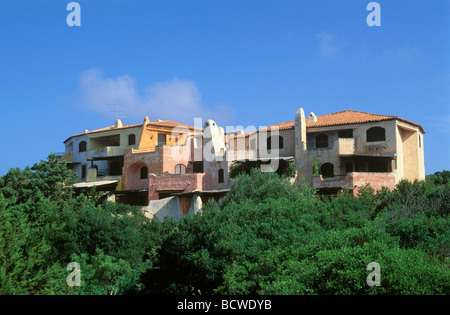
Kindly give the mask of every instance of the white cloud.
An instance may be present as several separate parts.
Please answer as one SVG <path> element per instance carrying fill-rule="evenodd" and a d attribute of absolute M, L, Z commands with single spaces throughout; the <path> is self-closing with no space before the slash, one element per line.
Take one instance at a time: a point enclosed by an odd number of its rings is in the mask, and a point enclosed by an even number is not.
<path fill-rule="evenodd" d="M 90 69 L 82 73 L 80 77 L 80 96 L 76 104 L 78 108 L 95 112 L 106 117 L 114 117 L 111 112 L 112 108 L 108 104 L 118 104 L 121 116 L 127 116 L 127 120 L 142 120 L 146 115 L 152 120 L 161 119 L 193 124 L 194 117 L 200 117 L 204 120 L 209 119 L 219 120 L 223 123 L 230 123 L 234 115 L 234 109 L 228 105 L 220 104 L 213 107 L 206 107 L 201 100 L 201 95 L 194 82 L 190 80 L 174 78 L 168 81 L 154 83 L 146 87 L 142 93 L 138 91 L 135 78 L 125 75 L 114 78 L 104 78 L 101 69 Z"/>
<path fill-rule="evenodd" d="M 340 49 L 342 47 L 346 44 L 344 40 L 338 39 L 336 35 L 323 31 L 320 33 L 316 34 L 316 35 L 318 42 L 318 46 L 319 54 L 323 57 L 330 57 L 335 56 Z"/>

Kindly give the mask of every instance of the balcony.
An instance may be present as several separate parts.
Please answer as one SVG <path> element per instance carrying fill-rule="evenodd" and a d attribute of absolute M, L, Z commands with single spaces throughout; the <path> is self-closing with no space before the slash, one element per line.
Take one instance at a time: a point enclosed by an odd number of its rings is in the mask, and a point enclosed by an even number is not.
<path fill-rule="evenodd" d="M 73 151 L 71 152 L 67 152 L 62 155 L 60 159 L 61 161 L 65 161 L 69 164 L 74 162 L 74 153 Z"/>
<path fill-rule="evenodd" d="M 322 175 L 313 175 L 312 179 L 312 183 L 313 187 L 317 189 L 338 188 L 347 188 L 354 191 L 354 195 L 358 188 L 366 184 L 370 184 L 373 189 L 378 190 L 384 187 L 391 189 L 395 189 L 395 174 L 392 172 L 351 172 L 344 175 L 339 175 L 332 177 L 327 178 L 323 178 Z"/>
<path fill-rule="evenodd" d="M 89 156 L 95 159 L 104 158 L 109 158 L 123 156 L 124 154 L 124 148 L 117 146 L 107 146 L 105 147 L 97 148 L 89 151 Z"/>
<path fill-rule="evenodd" d="M 356 148 L 356 139 L 354 138 L 340 138 L 336 141 L 338 142 L 339 154 L 340 155 L 351 155 L 355 154 Z"/>
<path fill-rule="evenodd" d="M 348 184 L 350 183 L 350 182 L 347 177 L 349 175 L 342 175 L 331 177 L 325 178 L 321 175 L 313 175 L 312 178 L 312 183 L 313 187 L 317 189 L 332 188 L 340 188 L 344 187 L 353 188 L 353 186 Z"/>
<path fill-rule="evenodd" d="M 307 150 L 335 149 L 338 150 L 338 154 L 343 155 L 350 155 L 355 153 L 356 149 L 356 138 L 339 138 L 332 141 L 307 141 Z"/>
<path fill-rule="evenodd" d="M 334 142 L 332 141 L 307 141 L 307 150 L 311 150 L 328 149 L 333 149 L 334 145 Z"/>
<path fill-rule="evenodd" d="M 120 183 L 122 178 L 122 175 L 118 173 L 112 173 L 110 169 L 104 169 L 90 168 L 87 173 L 86 180 L 86 182 L 96 182 L 111 181 L 115 181 Z"/>

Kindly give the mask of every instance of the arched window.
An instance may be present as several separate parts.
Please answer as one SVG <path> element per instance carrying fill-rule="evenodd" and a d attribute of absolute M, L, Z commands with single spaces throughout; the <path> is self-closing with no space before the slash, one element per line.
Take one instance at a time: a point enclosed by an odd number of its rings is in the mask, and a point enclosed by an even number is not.
<path fill-rule="evenodd" d="M 131 134 L 129 135 L 128 136 L 128 145 L 135 145 L 136 143 L 136 138 L 135 134 Z"/>
<path fill-rule="evenodd" d="M 328 136 L 325 134 L 320 134 L 315 137 L 316 147 L 317 148 L 327 148 L 328 146 Z"/>
<path fill-rule="evenodd" d="M 367 142 L 381 141 L 385 141 L 385 129 L 381 127 L 372 127 L 366 131 L 366 136 Z"/>
<path fill-rule="evenodd" d="M 142 167 L 140 170 L 140 179 L 147 179 L 148 177 L 148 168 L 146 167 Z"/>
<path fill-rule="evenodd" d="M 86 147 L 87 147 L 86 141 L 81 141 L 79 144 L 79 152 L 84 152 L 86 151 Z"/>
<path fill-rule="evenodd" d="M 175 174 L 185 174 L 186 172 L 186 166 L 182 164 L 179 164 L 175 166 Z"/>
<path fill-rule="evenodd" d="M 321 174 L 323 178 L 330 178 L 334 177 L 334 168 L 333 164 L 329 163 L 325 163 L 321 165 L 320 170 L 320 174 Z"/>
<path fill-rule="evenodd" d="M 278 149 L 282 149 L 284 147 L 283 138 L 282 136 L 270 136 L 267 139 L 267 150 L 269 150 L 273 149 L 273 147 L 272 143 L 275 144 L 276 142 L 276 141 L 275 137 L 279 138 L 278 139 Z M 271 139 L 273 138 L 274 140 Z"/>
<path fill-rule="evenodd" d="M 223 169 L 219 169 L 218 172 L 218 183 L 223 183 L 224 181 L 224 171 Z"/>

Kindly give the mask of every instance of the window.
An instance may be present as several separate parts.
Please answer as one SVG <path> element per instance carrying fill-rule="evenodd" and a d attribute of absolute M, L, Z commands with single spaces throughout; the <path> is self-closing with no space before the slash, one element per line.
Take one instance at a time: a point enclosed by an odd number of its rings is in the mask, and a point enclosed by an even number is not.
<path fill-rule="evenodd" d="M 148 177 L 148 168 L 146 167 L 142 167 L 140 170 L 140 179 L 147 179 Z"/>
<path fill-rule="evenodd" d="M 282 136 L 269 136 L 267 139 L 267 150 L 271 150 L 272 148 L 272 138 L 274 138 L 274 145 L 275 143 L 275 137 L 278 137 L 278 149 L 282 149 L 284 147 L 283 138 Z"/>
<path fill-rule="evenodd" d="M 86 150 L 86 141 L 81 141 L 79 144 L 79 152 L 85 152 Z"/>
<path fill-rule="evenodd" d="M 385 129 L 381 127 L 372 127 L 366 131 L 366 141 L 369 142 L 381 141 L 385 141 Z"/>
<path fill-rule="evenodd" d="M 81 176 L 82 179 L 85 179 L 86 177 L 86 165 L 82 165 Z"/>
<path fill-rule="evenodd" d="M 110 163 L 109 175 L 111 176 L 115 176 L 122 175 L 122 166 L 120 162 L 114 161 Z"/>
<path fill-rule="evenodd" d="M 224 181 L 224 171 L 223 169 L 219 169 L 218 172 L 218 183 L 223 183 Z"/>
<path fill-rule="evenodd" d="M 323 163 L 320 168 L 320 172 L 323 178 L 330 178 L 334 177 L 334 168 L 333 164 L 329 163 Z"/>
<path fill-rule="evenodd" d="M 136 143 L 136 138 L 135 134 L 130 134 L 128 137 L 128 145 L 135 145 Z"/>
<path fill-rule="evenodd" d="M 353 130 L 351 129 L 345 129 L 347 130 L 342 130 L 338 131 L 338 137 L 341 138 L 353 138 Z"/>
<path fill-rule="evenodd" d="M 422 138 L 420 134 L 419 135 L 419 148 L 423 147 L 422 146 Z"/>
<path fill-rule="evenodd" d="M 182 164 L 179 164 L 175 166 L 175 174 L 185 174 L 186 172 L 186 166 Z"/>
<path fill-rule="evenodd" d="M 380 159 L 375 159 L 373 160 L 369 160 L 367 163 L 368 168 L 368 172 L 389 172 L 389 165 L 388 160 Z"/>
<path fill-rule="evenodd" d="M 325 134 L 320 134 L 315 137 L 316 147 L 317 148 L 327 148 L 328 146 L 328 136 Z"/>
<path fill-rule="evenodd" d="M 193 173 L 203 173 L 203 162 L 194 162 L 193 165 Z"/>
<path fill-rule="evenodd" d="M 165 145 L 166 143 L 166 134 L 160 133 L 158 133 L 158 145 Z"/>

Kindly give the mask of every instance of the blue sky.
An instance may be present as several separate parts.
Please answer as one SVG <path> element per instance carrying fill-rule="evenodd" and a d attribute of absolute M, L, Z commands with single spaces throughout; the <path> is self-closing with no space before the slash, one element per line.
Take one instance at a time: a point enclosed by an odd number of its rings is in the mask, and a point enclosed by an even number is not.
<path fill-rule="evenodd" d="M 69 27 L 66 22 L 68 0 L 0 0 L 0 88 L 2 153 L 0 157 L 0 176 L 13 167 L 22 168 L 46 158 L 50 152 L 64 152 L 63 141 L 72 135 L 114 124 L 115 116 L 109 104 L 118 104 L 125 124 L 141 123 L 146 115 L 152 120 L 167 119 L 193 124 L 193 117 L 212 118 L 222 126 L 262 126 L 293 120 L 298 107 L 318 115 L 349 109 L 398 116 L 421 124 L 426 132 L 424 139 L 426 174 L 450 168 L 450 0 L 401 0 L 377 1 L 381 8 L 381 26 L 369 27 L 366 22 L 368 0 L 323 1 L 279 0 L 78 0 L 81 9 L 81 27 Z"/>

